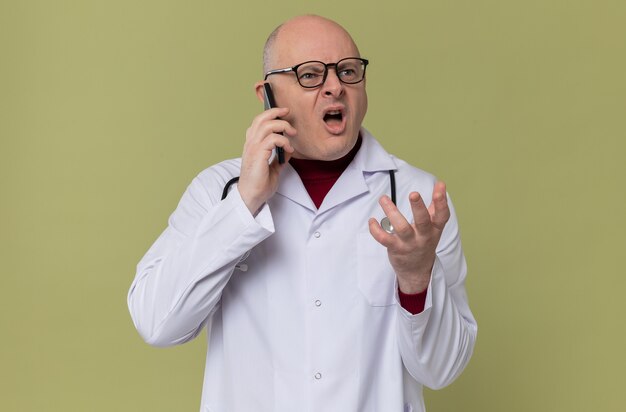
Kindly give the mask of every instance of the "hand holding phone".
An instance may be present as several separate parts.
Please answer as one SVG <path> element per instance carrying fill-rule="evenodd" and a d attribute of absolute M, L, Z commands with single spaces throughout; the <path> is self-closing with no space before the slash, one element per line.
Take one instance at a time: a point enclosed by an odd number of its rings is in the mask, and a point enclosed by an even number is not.
<path fill-rule="evenodd" d="M 254 215 L 265 202 L 275 194 L 280 182 L 280 174 L 285 168 L 286 162 L 289 158 L 289 153 L 293 153 L 294 149 L 288 137 L 297 135 L 296 129 L 287 121 L 277 117 L 288 116 L 289 109 L 284 107 L 277 107 L 256 115 L 246 133 L 246 139 L 241 158 L 240 179 L 238 183 L 238 187 L 241 198 L 250 212 Z M 271 90 L 267 84 L 261 82 L 259 89 L 261 99 L 265 101 L 266 107 L 275 105 Z M 279 145 L 283 150 L 277 150 Z"/>
<path fill-rule="evenodd" d="M 271 87 L 269 83 L 264 83 L 264 104 L 265 110 L 276 107 L 276 105 L 273 93 Z M 276 146 L 276 152 L 278 159 L 279 164 L 285 164 L 284 148 Z"/>

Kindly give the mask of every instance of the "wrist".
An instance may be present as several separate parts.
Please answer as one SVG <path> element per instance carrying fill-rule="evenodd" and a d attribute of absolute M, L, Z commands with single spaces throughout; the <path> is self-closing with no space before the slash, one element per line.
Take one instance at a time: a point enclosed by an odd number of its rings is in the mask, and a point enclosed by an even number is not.
<path fill-rule="evenodd" d="M 398 286 L 399 289 L 402 293 L 411 295 L 412 294 L 418 294 L 423 292 L 427 289 L 430 282 L 430 273 L 426 275 L 421 275 L 406 277 L 397 276 Z"/>
<path fill-rule="evenodd" d="M 258 211 L 262 206 L 266 202 L 263 200 L 248 194 L 245 188 L 240 186 L 239 189 L 240 196 L 242 200 L 252 215 L 256 215 Z"/>

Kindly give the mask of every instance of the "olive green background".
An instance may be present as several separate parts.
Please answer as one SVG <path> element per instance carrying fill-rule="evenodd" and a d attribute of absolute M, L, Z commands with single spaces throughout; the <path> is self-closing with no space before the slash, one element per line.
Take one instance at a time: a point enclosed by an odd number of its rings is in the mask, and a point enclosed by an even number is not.
<path fill-rule="evenodd" d="M 144 344 L 134 329 L 126 308 L 126 294 L 139 259 L 161 232 L 185 187 L 200 170 L 222 159 L 239 155 L 249 121 L 262 109 L 251 88 L 261 73 L 261 48 L 268 33 L 288 16 L 315 12 L 338 20 L 350 31 L 371 64 L 368 70 L 369 113 L 364 124 L 395 154 L 445 179 L 457 207 L 470 271 L 467 287 L 480 332 L 474 356 L 465 373 L 449 388 L 426 394 L 429 412 L 626 411 L 624 281 L 626 89 L 626 4 L 622 1 L 326 1 L 219 2 L 215 1 L 14 1 L 0 0 L 0 411 L 194 411 L 199 409 L 206 337 L 177 348 L 157 349 Z"/>

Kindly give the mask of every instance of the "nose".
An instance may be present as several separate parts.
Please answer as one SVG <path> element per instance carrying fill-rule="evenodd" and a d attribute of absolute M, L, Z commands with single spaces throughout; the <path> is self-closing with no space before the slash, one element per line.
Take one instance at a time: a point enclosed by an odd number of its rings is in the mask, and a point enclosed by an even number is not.
<path fill-rule="evenodd" d="M 326 96 L 332 96 L 336 98 L 342 95 L 344 90 L 344 84 L 340 81 L 335 67 L 331 67 L 333 68 L 328 68 L 328 73 L 325 81 L 323 85 L 323 94 Z"/>

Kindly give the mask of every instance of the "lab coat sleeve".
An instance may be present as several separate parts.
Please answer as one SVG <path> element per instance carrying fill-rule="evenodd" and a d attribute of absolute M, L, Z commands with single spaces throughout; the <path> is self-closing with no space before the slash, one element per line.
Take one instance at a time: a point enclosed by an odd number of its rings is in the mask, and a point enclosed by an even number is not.
<path fill-rule="evenodd" d="M 135 326 L 145 341 L 156 346 L 168 346 L 183 343 L 197 336 L 219 304 L 222 291 L 232 276 L 237 276 L 239 272 L 234 273 L 235 266 L 244 254 L 273 233 L 274 227 L 268 206 L 264 205 L 255 217 L 251 215 L 241 198 L 235 186 L 224 201 L 218 200 L 222 190 L 222 182 L 208 170 L 195 179 L 188 188 L 175 211 L 170 217 L 168 226 L 138 264 L 136 275 L 128 294 L 128 306 Z"/>
<path fill-rule="evenodd" d="M 398 338 L 399 348 L 403 362 L 409 374 L 418 382 L 432 389 L 439 389 L 448 385 L 463 371 L 472 354 L 477 334 L 477 324 L 470 310 L 465 289 L 465 281 L 467 270 L 459 235 L 458 224 L 453 206 L 450 201 L 451 217 L 447 224 L 437 249 L 437 256 L 432 272 L 424 309 L 421 313 L 413 315 L 397 304 L 398 316 Z"/>

